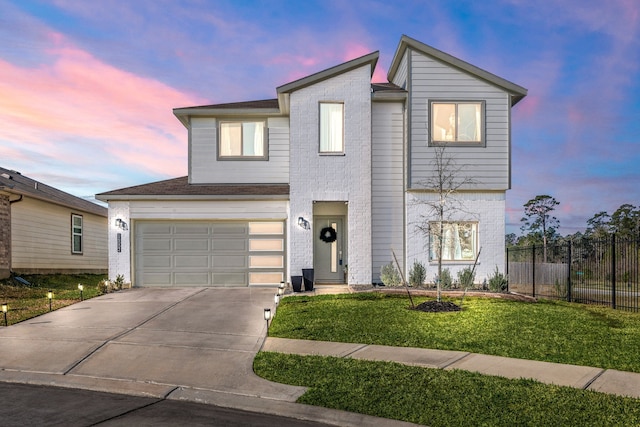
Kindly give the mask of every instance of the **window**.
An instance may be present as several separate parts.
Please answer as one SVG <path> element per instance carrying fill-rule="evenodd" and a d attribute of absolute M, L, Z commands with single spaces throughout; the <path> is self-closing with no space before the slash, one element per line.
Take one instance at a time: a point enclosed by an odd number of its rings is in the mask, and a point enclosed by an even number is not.
<path fill-rule="evenodd" d="M 320 103 L 320 153 L 344 153 L 344 135 L 343 131 L 344 117 L 344 104 L 340 103 Z"/>
<path fill-rule="evenodd" d="M 431 102 L 431 141 L 434 143 L 465 143 L 478 144 L 482 143 L 483 137 L 483 102 Z"/>
<path fill-rule="evenodd" d="M 219 146 L 218 148 L 219 158 L 243 158 L 266 159 L 266 149 L 265 122 L 261 121 L 238 121 L 236 122 L 220 122 L 219 127 Z"/>
<path fill-rule="evenodd" d="M 83 217 L 80 215 L 72 214 L 71 219 L 71 232 L 72 238 L 71 242 L 72 250 L 72 254 L 82 254 L 83 238 Z"/>
<path fill-rule="evenodd" d="M 477 254 L 478 240 L 477 231 L 478 227 L 478 223 L 474 222 L 444 222 L 440 228 L 440 222 L 432 222 L 430 225 L 430 261 L 438 261 L 439 242 L 442 238 L 442 261 L 474 261 Z"/>

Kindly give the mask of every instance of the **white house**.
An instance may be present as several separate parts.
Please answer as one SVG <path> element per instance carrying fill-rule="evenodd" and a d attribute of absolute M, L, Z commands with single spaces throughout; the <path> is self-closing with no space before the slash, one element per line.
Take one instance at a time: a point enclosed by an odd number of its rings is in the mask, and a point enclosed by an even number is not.
<path fill-rule="evenodd" d="M 446 221 L 447 243 L 442 256 L 451 273 L 473 264 L 481 247 L 476 273 L 480 282 L 497 268 L 504 272 L 505 193 L 511 186 L 511 108 L 528 93 L 524 88 L 403 35 L 393 59 L 386 83 L 370 83 L 378 58 L 378 51 L 278 87 L 276 99 L 174 109 L 174 115 L 188 128 L 188 176 L 97 194 L 97 198 L 109 203 L 109 277 L 121 274 L 135 286 L 254 286 L 278 284 L 313 268 L 316 283 L 372 284 L 380 281 L 380 267 L 392 261 L 392 248 L 406 273 L 415 260 L 426 265 L 429 279 L 435 276 L 436 263 L 428 234 L 418 230 L 418 224 L 429 224 L 423 202 L 438 196 L 423 185 L 433 171 L 434 149 L 442 147 L 474 182 L 457 194 L 466 207 Z"/>

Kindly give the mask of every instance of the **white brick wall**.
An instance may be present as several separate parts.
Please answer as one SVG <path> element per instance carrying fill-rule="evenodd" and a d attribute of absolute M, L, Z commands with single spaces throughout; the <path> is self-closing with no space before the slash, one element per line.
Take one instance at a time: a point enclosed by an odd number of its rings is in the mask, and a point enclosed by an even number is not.
<path fill-rule="evenodd" d="M 310 230 L 304 230 L 297 226 L 297 218 L 301 216 L 312 221 L 314 201 L 348 201 L 348 246 L 349 284 L 371 284 L 371 129 L 370 66 L 368 65 L 291 93 L 290 134 L 290 211 L 291 217 L 289 271 L 298 275 L 301 269 L 313 266 L 313 223 Z M 344 103 L 345 122 L 344 126 L 345 156 L 324 156 L 319 154 L 319 101 L 336 101 Z"/>
<path fill-rule="evenodd" d="M 109 264 L 109 279 L 113 280 L 119 275 L 123 275 L 125 283 L 131 283 L 131 258 L 132 260 L 130 238 L 132 235 L 130 215 L 129 202 L 125 201 L 109 201 L 108 218 L 108 242 Z M 115 222 L 118 217 L 127 223 L 127 230 L 123 230 L 115 226 Z M 117 252 L 117 234 L 121 233 L 121 252 Z"/>
<path fill-rule="evenodd" d="M 497 265 L 500 272 L 504 273 L 505 251 L 504 237 L 505 233 L 505 194 L 501 192 L 490 192 L 488 193 L 460 193 L 457 197 L 464 205 L 464 212 L 460 211 L 451 218 L 451 220 L 470 221 L 477 221 L 479 226 L 478 235 L 478 245 L 481 249 L 479 262 L 476 268 L 476 283 L 482 283 L 483 279 L 487 279 L 494 273 Z M 427 209 L 421 202 L 430 198 L 437 198 L 436 194 L 418 193 L 407 193 L 407 267 L 410 268 L 415 260 L 422 262 L 427 269 L 427 281 L 432 282 L 437 273 L 437 262 L 429 263 L 428 258 L 428 237 L 416 228 L 421 221 L 425 221 L 424 214 Z M 474 264 L 467 262 L 443 262 L 443 268 L 448 268 L 454 280 L 458 271 Z"/>

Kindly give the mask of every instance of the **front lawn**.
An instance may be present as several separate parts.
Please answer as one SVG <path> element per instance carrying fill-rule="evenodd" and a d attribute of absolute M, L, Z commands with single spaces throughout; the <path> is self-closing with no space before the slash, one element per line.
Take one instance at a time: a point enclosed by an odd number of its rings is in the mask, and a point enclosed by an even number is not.
<path fill-rule="evenodd" d="M 461 312 L 439 313 L 427 313 L 408 309 L 409 301 L 406 296 L 377 293 L 356 293 L 356 294 L 289 297 L 282 299 L 268 334 L 275 337 L 454 350 L 518 358 L 640 372 L 640 314 L 614 310 L 604 307 L 582 305 L 557 301 L 521 302 L 495 298 L 464 298 Z M 413 297 L 416 305 L 427 298 Z"/>
<path fill-rule="evenodd" d="M 82 284 L 84 288 L 82 293 L 85 300 L 100 295 L 97 285 L 100 280 L 105 279 L 107 275 L 83 274 L 68 275 L 64 274 L 55 274 L 53 275 L 26 275 L 20 276 L 30 282 L 30 286 L 22 285 L 11 279 L 0 280 L 0 304 L 7 303 L 8 308 L 7 317 L 7 324 L 11 325 L 40 315 L 49 312 L 48 290 L 52 291 L 51 309 L 55 310 L 76 303 L 80 301 L 80 292 L 77 284 Z M 0 324 L 4 327 L 4 316 L 0 315 Z"/>
<path fill-rule="evenodd" d="M 257 374 L 270 380 L 310 388 L 297 402 L 427 425 L 432 427 L 451 426 L 621 426 L 640 425 L 640 400 L 559 386 L 547 385 L 531 380 L 513 380 L 457 370 L 449 371 L 416 367 L 386 362 L 375 362 L 343 358 L 291 355 L 266 352 L 260 352 L 253 363 Z"/>
<path fill-rule="evenodd" d="M 460 312 L 432 313 L 410 310 L 408 297 L 378 293 L 287 297 L 281 301 L 268 334 L 276 337 L 455 350 L 640 372 L 640 314 L 612 310 L 607 308 L 550 301 L 530 303 L 488 298 L 465 298 Z M 486 425 L 491 426 L 617 426 L 640 425 L 640 400 L 590 391 L 544 384 L 531 380 L 514 380 L 457 370 L 450 371 L 344 358 L 294 355 L 260 352 L 253 363 L 255 372 L 266 379 L 310 388 L 297 402 L 434 426 Z M 413 297 L 416 305 L 427 299 Z"/>

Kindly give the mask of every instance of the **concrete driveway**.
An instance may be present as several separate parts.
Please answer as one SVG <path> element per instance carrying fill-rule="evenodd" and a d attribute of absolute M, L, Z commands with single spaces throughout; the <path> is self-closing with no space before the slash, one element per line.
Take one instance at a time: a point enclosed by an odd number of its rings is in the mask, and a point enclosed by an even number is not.
<path fill-rule="evenodd" d="M 159 289 L 139 288 L 109 294 L 82 302 L 7 328 L 0 328 L 0 381 L 50 385 L 137 395 L 217 403 L 236 396 L 267 398 L 272 401 L 293 402 L 304 392 L 304 388 L 273 383 L 257 377 L 252 370 L 252 361 L 264 341 L 266 324 L 263 318 L 263 308 L 273 308 L 274 289 L 238 288 L 195 288 Z"/>

